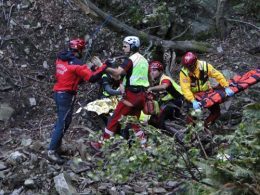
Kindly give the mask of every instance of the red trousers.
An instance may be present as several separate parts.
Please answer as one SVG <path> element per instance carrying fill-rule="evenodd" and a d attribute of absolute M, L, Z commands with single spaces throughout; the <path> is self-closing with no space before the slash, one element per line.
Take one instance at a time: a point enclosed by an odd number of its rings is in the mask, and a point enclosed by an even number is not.
<path fill-rule="evenodd" d="M 120 130 L 120 125 L 119 121 L 122 116 L 128 116 L 126 115 L 132 116 L 136 116 L 138 119 L 140 116 L 140 114 L 144 107 L 145 101 L 145 92 L 141 92 L 135 93 L 128 90 L 126 90 L 126 92 L 125 96 L 118 104 L 112 116 L 109 120 L 103 136 L 104 139 L 108 139 L 108 138 L 119 130 Z M 140 129 L 139 125 L 135 124 L 131 124 L 131 127 L 134 131 L 136 135 L 137 136 L 142 139 L 144 138 L 144 134 Z M 133 106 L 126 105 L 124 102 L 125 100 L 131 103 Z"/>

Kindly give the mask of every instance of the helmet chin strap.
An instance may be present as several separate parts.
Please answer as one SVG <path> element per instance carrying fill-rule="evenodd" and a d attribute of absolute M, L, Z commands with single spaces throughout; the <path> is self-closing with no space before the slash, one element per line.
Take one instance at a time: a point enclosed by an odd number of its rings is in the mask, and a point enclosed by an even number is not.
<path fill-rule="evenodd" d="M 81 59 L 82 57 L 82 52 L 78 51 L 73 51 L 74 55 L 78 58 Z"/>

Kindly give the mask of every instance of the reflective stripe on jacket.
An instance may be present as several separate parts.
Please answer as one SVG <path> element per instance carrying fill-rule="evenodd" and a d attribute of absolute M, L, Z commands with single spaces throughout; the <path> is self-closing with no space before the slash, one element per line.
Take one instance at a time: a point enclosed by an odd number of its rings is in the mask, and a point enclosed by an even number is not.
<path fill-rule="evenodd" d="M 181 90 L 181 87 L 170 77 L 164 74 L 163 74 L 160 79 L 159 85 L 161 85 L 163 80 L 171 80 L 169 81 L 173 84 L 172 85 L 175 89 L 176 90 L 181 94 L 183 94 Z M 163 98 L 160 99 L 163 101 L 168 101 L 173 99 L 177 97 L 173 97 L 169 92 L 167 92 L 167 96 L 166 94 Z"/>
<path fill-rule="evenodd" d="M 188 101 L 192 101 L 195 99 L 193 93 L 199 92 L 202 91 L 206 91 L 210 89 L 210 84 L 208 78 L 209 77 L 216 79 L 217 82 L 223 87 L 227 87 L 228 83 L 224 76 L 210 64 L 209 64 L 204 61 L 197 60 L 196 64 L 196 68 L 193 73 L 189 72 L 187 69 L 183 68 L 180 73 L 180 83 L 182 91 L 184 96 Z"/>
<path fill-rule="evenodd" d="M 193 93 L 195 93 L 201 91 L 206 91 L 210 89 L 210 83 L 208 79 L 208 66 L 206 62 L 204 61 L 200 61 L 200 63 L 197 63 L 198 71 L 199 69 L 199 73 L 197 76 L 195 72 L 195 75 L 194 75 L 187 70 L 186 68 L 182 68 L 182 70 L 181 70 L 185 75 L 190 77 L 190 88 Z"/>

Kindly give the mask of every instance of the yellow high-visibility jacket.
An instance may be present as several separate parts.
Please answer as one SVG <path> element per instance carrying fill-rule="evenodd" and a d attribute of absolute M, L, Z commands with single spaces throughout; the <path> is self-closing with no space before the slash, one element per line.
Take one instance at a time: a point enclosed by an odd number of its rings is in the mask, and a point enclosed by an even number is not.
<path fill-rule="evenodd" d="M 191 102 L 195 100 L 194 93 L 202 91 L 206 91 L 210 89 L 211 88 L 208 79 L 208 77 L 214 78 L 222 87 L 227 87 L 229 84 L 227 80 L 225 78 L 222 73 L 221 73 L 217 70 L 210 64 L 209 64 L 204 61 L 197 60 L 196 64 L 196 68 L 194 72 L 190 72 L 185 68 L 182 69 L 180 73 L 180 84 L 183 94 L 185 98 L 186 99 Z M 200 74 L 201 74 L 203 70 L 204 74 L 204 79 L 208 80 L 206 81 L 202 81 L 201 77 L 200 79 Z"/>

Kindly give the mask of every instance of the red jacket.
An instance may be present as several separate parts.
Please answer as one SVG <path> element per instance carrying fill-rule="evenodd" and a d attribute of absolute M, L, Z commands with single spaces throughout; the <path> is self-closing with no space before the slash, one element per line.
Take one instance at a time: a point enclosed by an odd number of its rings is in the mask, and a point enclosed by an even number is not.
<path fill-rule="evenodd" d="M 104 64 L 99 68 L 93 72 L 88 68 L 86 64 L 82 65 L 77 65 L 73 64 L 73 65 L 69 64 L 69 61 L 64 61 L 60 59 L 56 59 L 56 82 L 53 88 L 54 91 L 74 91 L 76 92 L 78 88 L 78 84 L 83 80 L 94 82 L 101 78 L 101 77 L 103 73 L 106 68 L 106 65 Z"/>

